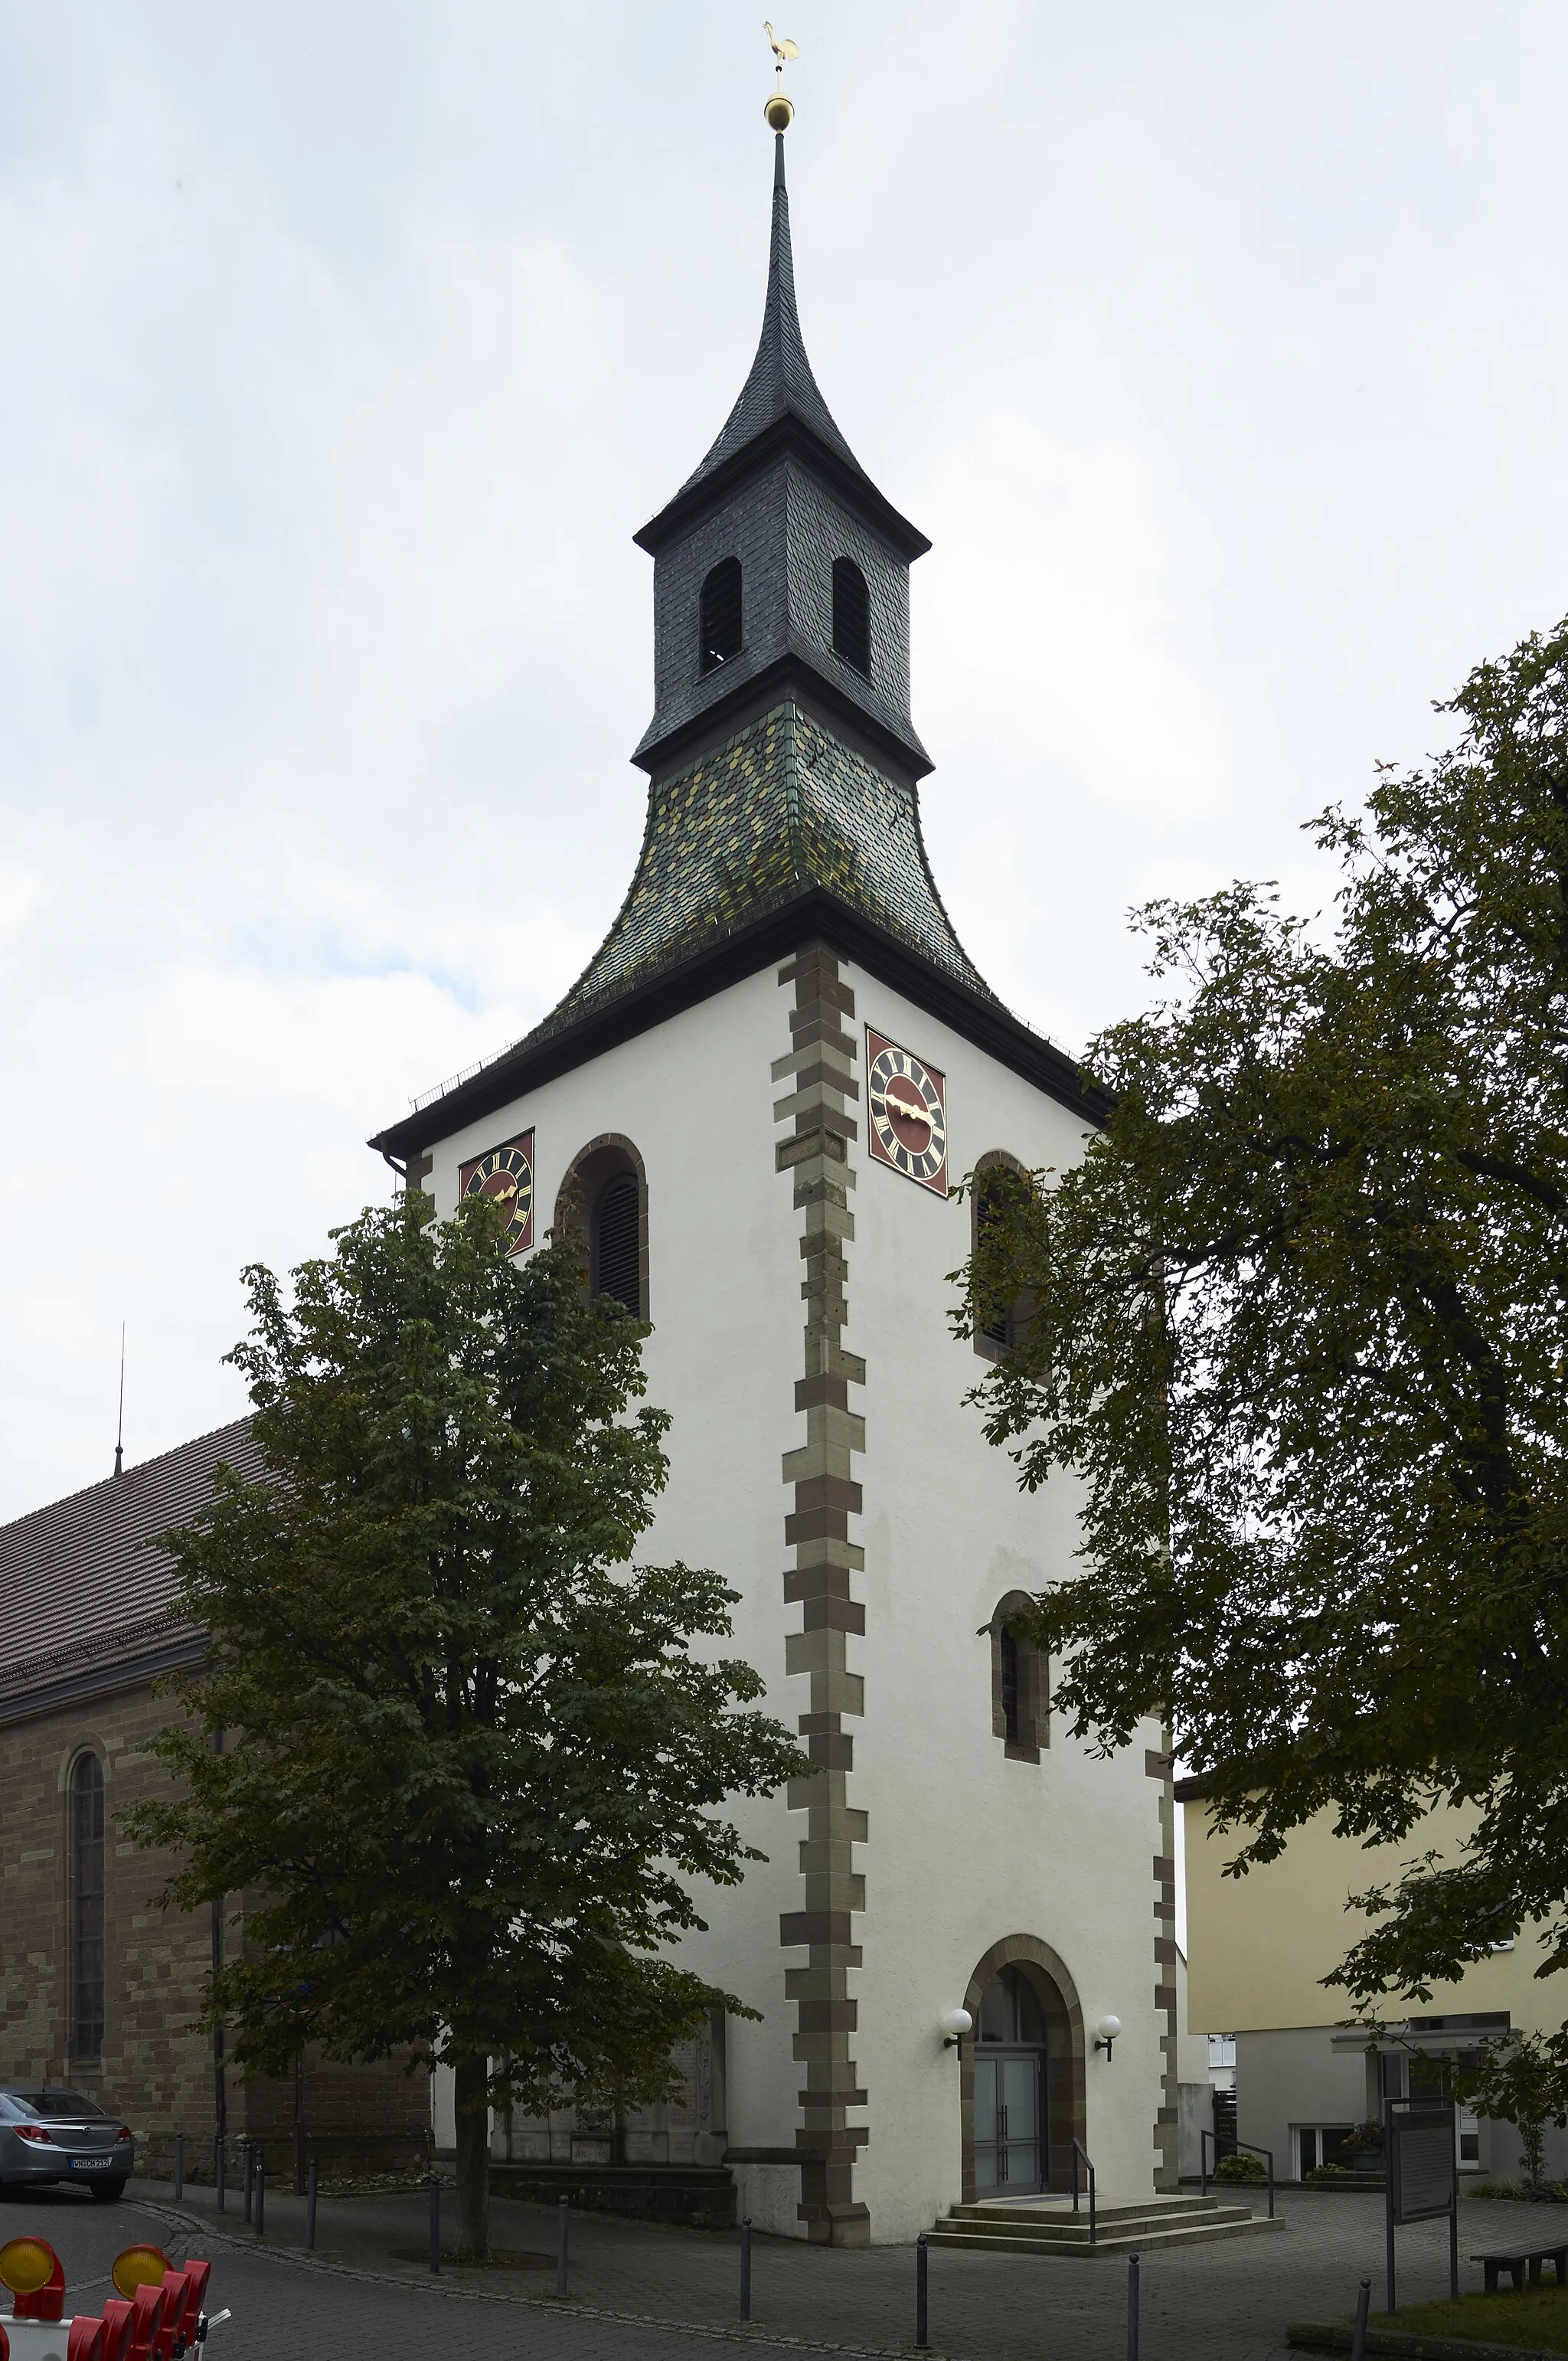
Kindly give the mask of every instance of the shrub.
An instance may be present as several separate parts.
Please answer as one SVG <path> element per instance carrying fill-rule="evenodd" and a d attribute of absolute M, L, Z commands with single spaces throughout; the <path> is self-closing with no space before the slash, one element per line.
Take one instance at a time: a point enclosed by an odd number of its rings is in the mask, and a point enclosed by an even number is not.
<path fill-rule="evenodd" d="M 1521 2193 L 1518 2183 L 1510 2180 L 1497 2181 L 1483 2181 L 1473 2184 L 1466 2192 L 1473 2197 L 1483 2199 L 1518 2199 Z"/>
<path fill-rule="evenodd" d="M 1332 2163 L 1325 2163 L 1309 2169 L 1303 2179 L 1313 2182 L 1329 2181 L 1354 2177 L 1349 2168 Z"/>
<path fill-rule="evenodd" d="M 1262 2183 L 1267 2180 L 1266 2169 L 1259 2158 L 1238 2150 L 1221 2158 L 1215 2168 L 1214 2180 L 1232 2182 Z"/>

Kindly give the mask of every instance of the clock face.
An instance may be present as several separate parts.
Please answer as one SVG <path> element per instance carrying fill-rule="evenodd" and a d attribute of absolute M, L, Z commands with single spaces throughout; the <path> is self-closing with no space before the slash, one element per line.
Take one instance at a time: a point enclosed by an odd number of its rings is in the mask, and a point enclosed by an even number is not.
<path fill-rule="evenodd" d="M 508 1216 L 507 1251 L 514 1254 L 532 1246 L 533 1181 L 533 1134 L 532 1130 L 460 1167 L 460 1187 L 463 1196 L 487 1195 L 499 1202 Z"/>
<path fill-rule="evenodd" d="M 872 1155 L 934 1191 L 946 1195 L 947 1126 L 944 1075 L 867 1027 L 869 1143 Z"/>

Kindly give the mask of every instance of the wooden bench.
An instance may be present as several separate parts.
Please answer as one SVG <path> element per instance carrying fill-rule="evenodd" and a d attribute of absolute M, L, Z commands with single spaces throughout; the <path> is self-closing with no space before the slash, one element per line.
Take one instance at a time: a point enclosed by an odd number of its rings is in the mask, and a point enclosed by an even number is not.
<path fill-rule="evenodd" d="M 1559 2242 L 1545 2241 L 1472 2254 L 1469 2258 L 1483 2264 L 1485 2292 L 1491 2293 L 1497 2290 L 1499 2270 L 1508 2272 L 1514 2290 L 1521 2290 L 1527 2283 L 1532 2286 L 1541 2285 L 1543 2261 L 1552 2260 L 1559 2285 L 1568 2282 L 1568 2239 Z"/>

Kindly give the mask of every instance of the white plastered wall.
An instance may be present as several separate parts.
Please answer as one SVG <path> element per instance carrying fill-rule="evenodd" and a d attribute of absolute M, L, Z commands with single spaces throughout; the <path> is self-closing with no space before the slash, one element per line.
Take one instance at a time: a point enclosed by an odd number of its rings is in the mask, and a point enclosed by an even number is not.
<path fill-rule="evenodd" d="M 850 1800 L 870 1813 L 865 1912 L 854 1923 L 865 1963 L 850 1976 L 860 2017 L 854 2048 L 871 2136 L 855 2175 L 877 2241 L 912 2237 L 960 2195 L 959 2066 L 936 2028 L 991 1947 L 1008 1935 L 1033 1935 L 1064 1960 L 1087 2023 L 1113 2012 L 1124 2026 L 1113 2058 L 1089 2057 L 1087 2143 L 1108 2199 L 1150 2190 L 1161 2065 L 1152 1936 L 1160 1785 L 1144 1771 L 1153 1724 L 1122 1757 L 1100 1763 L 1057 1724 L 1039 1764 L 1007 1759 L 992 1730 L 990 1642 L 981 1631 L 1003 1595 L 1072 1571 L 1076 1503 L 1065 1478 L 1027 1498 L 961 1398 L 985 1365 L 949 1332 L 950 1273 L 968 1255 L 970 1213 L 867 1156 L 862 1098 L 851 1166 L 848 1348 L 867 1359 L 861 1520 L 866 1637 L 850 1642 L 850 1665 L 866 1677 L 864 1718 L 845 1720 L 856 1750 Z M 792 1389 L 802 1371 L 801 1229 L 789 1177 L 775 1170 L 771 1062 L 789 1049 L 788 1000 L 771 967 L 467 1127 L 436 1148 L 428 1184 L 442 1213 L 455 1206 L 460 1162 L 532 1126 L 536 1134 L 536 1236 L 543 1238 L 564 1174 L 589 1139 L 617 1132 L 635 1142 L 648 1176 L 652 1335 L 645 1353 L 650 1400 L 673 1413 L 670 1486 L 639 1558 L 715 1565 L 740 1594 L 733 1644 L 765 1675 L 768 1708 L 794 1729 L 808 1680 L 784 1675 L 784 1635 L 800 1619 L 784 1601 L 784 1455 L 803 1439 Z M 739 1888 L 701 1897 L 711 1931 L 692 1942 L 692 1964 L 763 2015 L 729 2026 L 729 2139 L 734 2147 L 794 2147 L 800 2081 L 784 1971 L 806 1955 L 779 1947 L 779 1914 L 802 1906 L 795 1850 L 806 1823 L 778 1798 L 737 1808 L 746 1836 L 769 1854 Z M 1034 1165 L 1075 1159 L 1083 1121 L 863 972 L 849 970 L 859 1043 L 867 1022 L 946 1073 L 952 1178 L 997 1148 Z M 765 2226 L 796 2233 L 793 2171 L 745 2167 L 743 2202 Z"/>

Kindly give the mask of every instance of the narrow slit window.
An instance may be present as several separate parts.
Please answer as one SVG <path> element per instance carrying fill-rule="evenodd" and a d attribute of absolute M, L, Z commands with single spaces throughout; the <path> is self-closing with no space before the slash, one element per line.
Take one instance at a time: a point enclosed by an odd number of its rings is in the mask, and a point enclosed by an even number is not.
<path fill-rule="evenodd" d="M 871 651 L 869 594 L 864 576 L 851 559 L 841 556 L 834 561 L 832 575 L 833 643 L 834 651 L 849 664 L 869 679 L 871 672 Z"/>
<path fill-rule="evenodd" d="M 1003 1738 L 1007 1744 L 1020 1744 L 1020 1670 L 1018 1643 L 1009 1628 L 1003 1624 L 999 1634 L 1001 1703 Z"/>
<path fill-rule="evenodd" d="M 729 662 L 741 652 L 743 642 L 742 571 L 739 559 L 729 556 L 712 568 L 704 580 L 700 595 L 699 633 L 700 637 L 699 670 L 705 675 Z"/>
<path fill-rule="evenodd" d="M 97 1756 L 84 1753 L 74 1767 L 71 1782 L 71 1960 L 72 1998 L 71 2050 L 73 2059 L 85 2062 L 102 2058 L 104 2032 L 104 1833 L 103 1770 Z"/>
<path fill-rule="evenodd" d="M 608 1181 L 596 1202 L 592 1224 L 590 1277 L 591 1294 L 612 1296 L 637 1318 L 641 1318 L 641 1191 L 635 1172 L 620 1171 Z"/>

